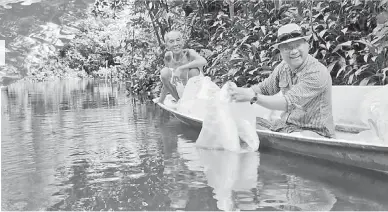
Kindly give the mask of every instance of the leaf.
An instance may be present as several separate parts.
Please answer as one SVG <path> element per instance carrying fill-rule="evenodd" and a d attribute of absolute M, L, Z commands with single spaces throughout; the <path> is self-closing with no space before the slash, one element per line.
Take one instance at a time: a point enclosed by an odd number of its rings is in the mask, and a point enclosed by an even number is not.
<path fill-rule="evenodd" d="M 328 22 L 327 21 L 330 16 L 330 14 L 326 15 L 324 18 L 324 22 Z"/>
<path fill-rule="evenodd" d="M 354 76 L 354 74 L 352 74 L 349 76 L 348 83 L 348 84 L 352 84 Z"/>
<path fill-rule="evenodd" d="M 370 42 L 363 39 L 359 40 L 355 40 L 354 42 L 356 42 L 364 44 L 369 47 L 373 47 L 373 46 Z"/>
<path fill-rule="evenodd" d="M 331 21 L 328 25 L 328 28 L 330 29 L 337 23 L 335 21 Z"/>
<path fill-rule="evenodd" d="M 241 47 L 246 41 L 250 36 L 251 35 L 248 35 L 244 37 L 241 42 L 239 46 Z"/>
<path fill-rule="evenodd" d="M 337 52 L 339 49 L 342 49 L 342 46 L 340 45 L 338 45 L 333 49 L 333 53 Z"/>
<path fill-rule="evenodd" d="M 328 71 L 331 73 L 334 67 L 337 63 L 339 61 L 335 61 L 331 63 L 328 67 Z"/>
<path fill-rule="evenodd" d="M 319 33 L 319 35 L 322 39 L 323 37 L 327 31 L 327 29 L 324 30 Z"/>
<path fill-rule="evenodd" d="M 383 82 L 385 82 L 386 76 L 387 75 L 386 72 L 388 71 L 388 67 L 381 70 L 381 71 L 383 75 L 383 80 L 382 78 Z"/>
<path fill-rule="evenodd" d="M 250 75 L 254 75 L 255 72 L 259 70 L 259 68 L 256 68 L 248 72 Z"/>
<path fill-rule="evenodd" d="M 230 60 L 230 62 L 234 63 L 237 62 L 245 60 L 244 59 L 244 58 L 236 56 L 233 56 Z"/>
<path fill-rule="evenodd" d="M 317 9 L 319 11 L 321 8 L 321 6 L 323 2 L 319 2 L 316 7 L 315 9 Z"/>
<path fill-rule="evenodd" d="M 357 6 L 363 3 L 359 0 L 354 0 L 353 3 L 356 7 Z"/>
<path fill-rule="evenodd" d="M 313 34 L 313 39 L 314 41 L 318 41 L 318 38 L 314 32 Z"/>
<path fill-rule="evenodd" d="M 239 70 L 239 68 L 233 68 L 228 71 L 228 75 L 233 75 L 234 76 Z"/>
<path fill-rule="evenodd" d="M 368 81 L 369 82 L 371 78 L 370 77 L 366 77 L 368 78 L 364 78 L 360 83 L 360 86 L 364 86 L 368 85 Z"/>
<path fill-rule="evenodd" d="M 339 44 L 339 45 L 344 46 L 348 46 L 349 48 L 352 44 L 352 41 L 347 41 L 347 42 Z"/>
<path fill-rule="evenodd" d="M 345 65 L 344 67 L 343 65 L 337 73 L 336 78 L 338 78 L 341 73 L 345 70 L 347 66 Z"/>
<path fill-rule="evenodd" d="M 265 36 L 267 34 L 266 29 L 266 27 L 264 26 L 262 26 L 260 27 L 262 31 L 264 34 Z"/>
<path fill-rule="evenodd" d="M 369 67 L 369 64 L 368 64 L 361 66 L 355 73 L 356 77 L 357 76 L 360 74 Z"/>
<path fill-rule="evenodd" d="M 368 62 L 369 54 L 366 54 L 366 56 L 365 54 L 363 58 L 366 63 Z"/>
<path fill-rule="evenodd" d="M 352 50 L 350 50 L 346 52 L 346 56 L 352 57 L 355 51 L 353 48 Z"/>
<path fill-rule="evenodd" d="M 322 50 L 320 51 L 323 56 L 324 59 L 327 53 L 327 51 L 326 50 Z"/>
<path fill-rule="evenodd" d="M 329 50 L 331 46 L 331 41 L 330 41 L 326 43 L 326 49 L 328 49 Z"/>
<path fill-rule="evenodd" d="M 219 21 L 215 21 L 211 27 L 217 26 L 220 22 Z"/>
<path fill-rule="evenodd" d="M 315 59 L 319 51 L 319 48 L 318 51 L 317 49 L 315 53 L 313 53 L 313 56 Z"/>
<path fill-rule="evenodd" d="M 337 50 L 342 49 L 342 46 L 346 46 L 350 47 L 352 43 L 352 41 L 349 41 L 342 43 L 336 46 L 336 48 L 332 51 L 334 52 L 339 51 Z"/>
<path fill-rule="evenodd" d="M 380 7 L 381 7 L 388 3 L 388 0 L 381 0 L 379 6 Z"/>
<path fill-rule="evenodd" d="M 378 56 L 374 56 L 371 58 L 373 62 L 375 62 Z"/>
<path fill-rule="evenodd" d="M 320 44 L 319 46 L 324 49 L 326 49 L 326 46 L 324 44 Z"/>

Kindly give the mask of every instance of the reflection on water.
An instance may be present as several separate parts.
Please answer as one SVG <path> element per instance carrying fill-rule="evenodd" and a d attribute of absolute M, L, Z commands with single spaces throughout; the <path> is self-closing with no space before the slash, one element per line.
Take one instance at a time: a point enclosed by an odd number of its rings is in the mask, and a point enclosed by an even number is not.
<path fill-rule="evenodd" d="M 118 84 L 113 85 L 89 81 L 71 80 L 40 83 L 21 82 L 10 86 L 1 96 L 2 130 L 1 168 L 2 172 L 2 210 L 9 210 L 238 210 L 388 210 L 386 198 L 387 179 L 358 173 L 352 170 L 277 152 L 245 153 L 240 154 L 224 151 L 198 149 L 195 145 L 199 132 L 188 127 L 154 105 L 126 95 L 124 87 Z"/>
<path fill-rule="evenodd" d="M 25 75 L 30 68 L 39 64 L 48 59 L 44 55 L 53 55 L 78 33 L 77 24 L 79 20 L 85 18 L 87 7 L 95 1 L 93 0 L 0 0 L 0 40 L 5 40 L 6 49 L 5 66 L 0 66 L 0 72 L 7 76 L 20 77 L 18 74 Z M 4 81 L 0 83 L 7 84 L 11 82 Z"/>
<path fill-rule="evenodd" d="M 257 175 L 257 170 L 259 166 L 259 158 L 256 153 L 237 153 L 226 151 L 216 151 L 201 149 L 199 149 L 199 159 L 203 165 L 208 184 L 213 188 L 214 197 L 217 201 L 217 208 L 224 210 L 231 210 L 237 208 L 245 210 L 255 210 L 257 206 L 254 201 L 254 195 L 250 190 L 256 188 L 258 176 Z M 237 198 L 242 201 L 240 205 L 233 206 L 233 198 Z"/>

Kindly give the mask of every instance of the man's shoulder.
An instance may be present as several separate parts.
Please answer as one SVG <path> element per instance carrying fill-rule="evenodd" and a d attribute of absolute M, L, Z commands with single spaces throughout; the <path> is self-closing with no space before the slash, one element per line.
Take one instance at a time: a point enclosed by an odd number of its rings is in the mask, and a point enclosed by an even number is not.
<path fill-rule="evenodd" d="M 173 53 L 170 51 L 166 51 L 164 57 L 165 64 L 166 63 L 170 63 L 172 61 Z"/>
<path fill-rule="evenodd" d="M 194 60 L 194 55 L 196 52 L 194 49 L 186 48 L 184 49 L 183 50 L 183 54 L 190 60 Z"/>
<path fill-rule="evenodd" d="M 330 73 L 325 65 L 315 58 L 311 56 L 311 59 L 309 63 L 306 68 L 305 76 L 312 80 L 321 82 L 319 83 L 321 84 L 327 84 L 331 82 L 331 77 Z"/>
<path fill-rule="evenodd" d="M 185 48 L 184 50 L 183 48 L 183 53 L 189 56 L 190 56 L 190 53 L 197 52 L 193 49 L 189 48 Z"/>
<path fill-rule="evenodd" d="M 310 61 L 308 65 L 308 70 L 314 72 L 323 72 L 328 73 L 328 68 L 322 63 L 317 59 L 310 55 Z"/>

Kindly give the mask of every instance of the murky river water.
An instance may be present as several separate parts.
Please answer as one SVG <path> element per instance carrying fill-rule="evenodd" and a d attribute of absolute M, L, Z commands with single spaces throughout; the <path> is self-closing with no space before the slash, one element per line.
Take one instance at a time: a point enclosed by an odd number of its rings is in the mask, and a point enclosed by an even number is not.
<path fill-rule="evenodd" d="M 78 81 L 74 80 L 43 83 L 17 83 L 2 91 L 1 104 L 2 111 L 1 134 L 1 199 L 3 210 L 173 210 L 207 210 L 230 209 L 253 210 L 388 210 L 387 192 L 388 178 L 363 174 L 347 168 L 277 152 L 262 152 L 239 154 L 222 151 L 201 150 L 195 147 L 195 141 L 199 132 L 180 123 L 174 118 L 154 105 L 126 95 L 125 86 L 113 85 L 89 81 Z"/>

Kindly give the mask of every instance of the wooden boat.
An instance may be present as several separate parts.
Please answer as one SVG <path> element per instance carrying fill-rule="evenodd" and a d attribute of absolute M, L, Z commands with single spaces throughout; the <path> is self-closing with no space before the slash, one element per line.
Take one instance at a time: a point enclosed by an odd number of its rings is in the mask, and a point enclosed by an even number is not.
<path fill-rule="evenodd" d="M 260 139 L 260 149 L 268 148 L 272 148 L 311 157 L 322 159 L 338 163 L 375 171 L 382 172 L 388 175 L 388 144 L 373 142 L 357 138 L 357 134 L 370 128 L 362 122 L 358 112 L 360 103 L 366 93 L 377 88 L 373 86 L 333 86 L 333 114 L 336 125 L 337 137 L 336 139 L 309 137 L 291 134 L 275 132 L 268 130 L 256 129 Z M 164 110 L 169 112 L 182 122 L 195 128 L 201 129 L 203 121 L 198 118 L 179 112 L 173 107 L 165 102 L 165 104 L 157 104 Z M 271 112 L 267 109 L 257 106 L 257 113 L 264 117 L 268 117 Z M 280 114 L 279 110 L 272 113 Z"/>

